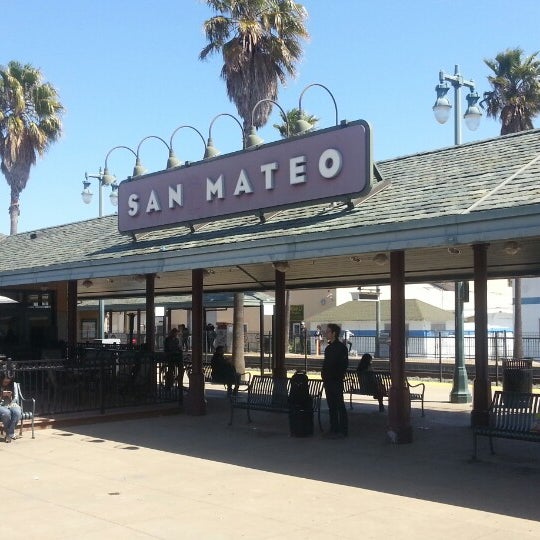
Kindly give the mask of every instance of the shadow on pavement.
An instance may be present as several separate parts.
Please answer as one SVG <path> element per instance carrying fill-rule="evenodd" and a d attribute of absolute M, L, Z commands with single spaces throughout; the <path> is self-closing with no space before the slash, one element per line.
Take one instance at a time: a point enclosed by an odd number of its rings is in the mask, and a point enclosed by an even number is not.
<path fill-rule="evenodd" d="M 386 414 L 378 412 L 375 402 L 365 401 L 357 402 L 349 415 L 350 436 L 343 440 L 327 440 L 322 438 L 317 427 L 313 438 L 290 438 L 287 415 L 257 412 L 253 413 L 254 422 L 249 425 L 244 411 L 236 411 L 233 426 L 228 426 L 229 406 L 221 391 L 208 393 L 207 415 L 195 417 L 182 414 L 69 427 L 61 431 L 91 438 L 86 442 L 95 443 L 104 439 L 122 442 L 122 449 L 135 450 L 142 447 L 265 471 L 343 485 L 532 520 L 540 520 L 540 508 L 537 501 L 538 486 L 540 479 L 540 446 L 520 441 L 495 440 L 496 455 L 491 456 L 487 438 L 479 438 L 479 461 L 472 462 L 472 435 L 470 429 L 470 412 L 463 405 L 457 410 L 447 403 L 432 401 L 427 403 L 426 416 L 422 419 L 419 409 L 413 408 L 411 416 L 414 433 L 414 443 L 406 445 L 394 445 L 388 442 L 386 435 Z M 327 414 L 323 414 L 323 425 L 327 425 Z"/>

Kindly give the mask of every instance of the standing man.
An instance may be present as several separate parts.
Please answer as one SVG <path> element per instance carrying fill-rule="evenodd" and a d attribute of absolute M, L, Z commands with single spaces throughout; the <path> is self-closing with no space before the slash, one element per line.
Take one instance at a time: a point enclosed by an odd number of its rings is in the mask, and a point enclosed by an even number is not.
<path fill-rule="evenodd" d="M 329 409 L 330 423 L 330 432 L 324 434 L 325 438 L 343 438 L 347 436 L 348 432 L 348 417 L 343 395 L 344 387 L 344 379 L 348 366 L 348 350 L 346 345 L 339 340 L 341 332 L 341 328 L 338 324 L 329 323 L 326 328 L 326 337 L 329 342 L 324 352 L 324 359 L 321 373 L 325 391 L 327 404 Z"/>

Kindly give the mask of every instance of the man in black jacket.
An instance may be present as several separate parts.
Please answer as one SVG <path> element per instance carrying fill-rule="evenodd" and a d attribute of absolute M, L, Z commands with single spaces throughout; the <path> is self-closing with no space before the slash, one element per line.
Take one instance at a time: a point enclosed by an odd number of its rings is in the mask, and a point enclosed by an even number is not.
<path fill-rule="evenodd" d="M 346 345 L 339 340 L 341 332 L 341 328 L 338 324 L 328 323 L 326 330 L 326 336 L 329 342 L 324 352 L 324 360 L 321 373 L 326 395 L 326 400 L 329 408 L 330 424 L 330 432 L 325 435 L 328 438 L 342 438 L 347 436 L 348 432 L 348 420 L 346 407 L 344 401 L 344 379 L 348 366 L 348 350 Z"/>

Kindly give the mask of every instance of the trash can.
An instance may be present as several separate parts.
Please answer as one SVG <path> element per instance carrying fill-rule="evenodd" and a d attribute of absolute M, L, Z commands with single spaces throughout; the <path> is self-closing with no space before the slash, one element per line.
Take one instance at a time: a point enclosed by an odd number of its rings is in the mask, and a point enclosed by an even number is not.
<path fill-rule="evenodd" d="M 532 359 L 520 359 L 516 360 L 508 359 L 503 361 L 503 391 L 508 392 L 516 392 L 531 393 L 532 391 L 533 376 L 532 371 Z"/>

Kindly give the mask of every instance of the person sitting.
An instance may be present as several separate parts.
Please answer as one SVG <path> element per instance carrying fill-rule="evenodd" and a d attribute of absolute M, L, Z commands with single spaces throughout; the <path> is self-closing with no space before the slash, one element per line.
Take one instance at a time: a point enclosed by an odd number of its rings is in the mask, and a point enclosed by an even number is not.
<path fill-rule="evenodd" d="M 367 353 L 364 353 L 359 362 L 357 368 L 358 377 L 360 386 L 365 393 L 373 395 L 374 399 L 377 399 L 379 403 L 379 410 L 384 412 L 383 398 L 384 394 L 373 372 L 371 364 L 373 358 L 371 354 Z"/>
<path fill-rule="evenodd" d="M 211 360 L 211 370 L 212 382 L 227 385 L 227 394 L 229 395 L 237 393 L 240 379 L 240 377 L 230 359 L 226 358 L 224 354 L 224 347 L 219 344 L 216 348 Z"/>
<path fill-rule="evenodd" d="M 357 368 L 357 372 L 360 373 L 364 371 L 371 371 L 372 369 L 371 365 L 372 359 L 372 355 L 368 353 L 364 353 L 359 362 Z"/>
<path fill-rule="evenodd" d="M 22 416 L 22 410 L 18 403 L 18 397 L 13 380 L 14 376 L 14 371 L 6 367 L 0 374 L 0 418 L 3 424 L 5 436 L 5 442 L 9 443 L 16 438 L 15 433 L 15 429 Z"/>

